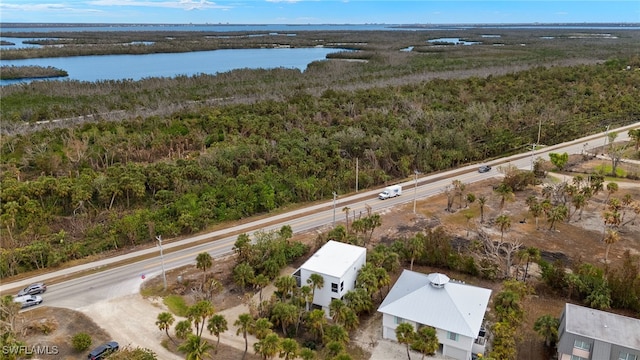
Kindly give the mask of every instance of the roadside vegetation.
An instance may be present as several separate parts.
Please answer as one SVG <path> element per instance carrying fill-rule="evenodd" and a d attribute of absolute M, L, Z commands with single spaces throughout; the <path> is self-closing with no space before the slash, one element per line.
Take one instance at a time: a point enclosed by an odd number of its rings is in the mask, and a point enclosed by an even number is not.
<path fill-rule="evenodd" d="M 349 193 L 355 184 L 356 160 L 359 165 L 359 187 L 365 189 L 410 176 L 415 169 L 425 174 L 524 150 L 537 140 L 538 124 L 542 123 L 541 144 L 550 145 L 638 120 L 640 71 L 622 71 L 628 61 L 618 60 L 601 65 L 546 68 L 538 68 L 502 76 L 453 80 L 435 80 L 421 84 L 348 91 L 325 90 L 319 97 L 301 91 L 288 99 L 221 106 L 209 106 L 194 110 L 177 110 L 169 116 L 138 117 L 116 122 L 99 121 L 61 128 L 37 130 L 20 135 L 4 135 L 1 148 L 2 192 L 0 276 L 4 278 L 27 271 L 51 267 L 94 254 L 152 242 L 157 234 L 167 237 L 196 233 L 218 223 L 269 212 L 293 204 L 329 198 L 332 192 Z M 29 104 L 50 99 L 35 93 L 29 96 L 3 96 L 3 109 L 19 106 L 25 111 L 38 111 Z M 84 95 L 100 104 L 108 103 L 107 99 Z M 126 96 L 126 92 L 114 91 L 110 96 Z M 57 95 L 64 97 L 64 86 Z"/>

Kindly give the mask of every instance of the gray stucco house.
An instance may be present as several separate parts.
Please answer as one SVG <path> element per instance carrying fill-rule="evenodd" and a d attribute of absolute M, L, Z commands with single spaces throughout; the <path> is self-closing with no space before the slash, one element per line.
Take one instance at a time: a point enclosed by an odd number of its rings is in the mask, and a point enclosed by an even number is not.
<path fill-rule="evenodd" d="M 640 320 L 620 315 L 567 303 L 560 319 L 558 348 L 558 360 L 640 360 Z"/>

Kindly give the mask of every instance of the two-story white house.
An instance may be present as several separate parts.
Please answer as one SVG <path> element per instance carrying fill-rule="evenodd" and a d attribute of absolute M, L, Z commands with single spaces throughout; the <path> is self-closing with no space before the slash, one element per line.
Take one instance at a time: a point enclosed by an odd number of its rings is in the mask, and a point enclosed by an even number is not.
<path fill-rule="evenodd" d="M 395 330 L 399 323 L 409 323 L 417 330 L 424 326 L 430 326 L 435 328 L 440 346 L 438 352 L 446 357 L 461 360 L 471 360 L 473 354 L 485 354 L 486 336 L 483 324 L 486 311 L 491 293 L 489 289 L 468 285 L 461 282 L 451 281 L 445 274 L 433 273 L 428 275 L 408 270 L 404 270 L 378 309 L 383 315 L 383 338 L 397 341 Z"/>
<path fill-rule="evenodd" d="M 356 279 L 359 271 L 364 265 L 366 261 L 366 248 L 330 240 L 316 252 L 299 268 L 295 271 L 293 275 L 298 282 L 298 286 L 308 285 L 307 281 L 312 274 L 318 274 L 322 276 L 324 280 L 324 284 L 323 288 L 315 290 L 312 305 L 323 309 L 328 317 L 329 315 L 329 305 L 332 299 L 336 298 L 341 299 L 349 291 L 355 288 Z"/>

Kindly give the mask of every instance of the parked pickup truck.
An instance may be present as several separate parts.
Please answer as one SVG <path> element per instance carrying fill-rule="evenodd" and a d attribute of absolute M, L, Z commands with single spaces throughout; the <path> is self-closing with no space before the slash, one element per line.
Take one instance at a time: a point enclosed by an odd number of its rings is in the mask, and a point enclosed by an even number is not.
<path fill-rule="evenodd" d="M 379 199 L 382 200 L 399 196 L 402 194 L 402 187 L 399 185 L 392 185 L 394 186 L 389 186 L 384 189 L 378 196 Z"/>

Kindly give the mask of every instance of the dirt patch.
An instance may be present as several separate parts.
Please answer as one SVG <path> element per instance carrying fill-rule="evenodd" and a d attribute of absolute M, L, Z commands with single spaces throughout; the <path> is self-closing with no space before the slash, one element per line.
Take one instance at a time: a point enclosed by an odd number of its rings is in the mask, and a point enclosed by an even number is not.
<path fill-rule="evenodd" d="M 40 307 L 29 311 L 20 313 L 18 320 L 18 327 L 23 338 L 27 339 L 27 344 L 49 354 L 38 355 L 40 359 L 74 360 L 85 357 L 91 348 L 111 340 L 110 334 L 99 326 L 88 316 L 82 313 L 68 309 L 51 307 Z M 86 352 L 76 352 L 71 345 L 71 337 L 82 332 L 86 333 L 91 336 L 92 342 L 91 347 Z"/>

